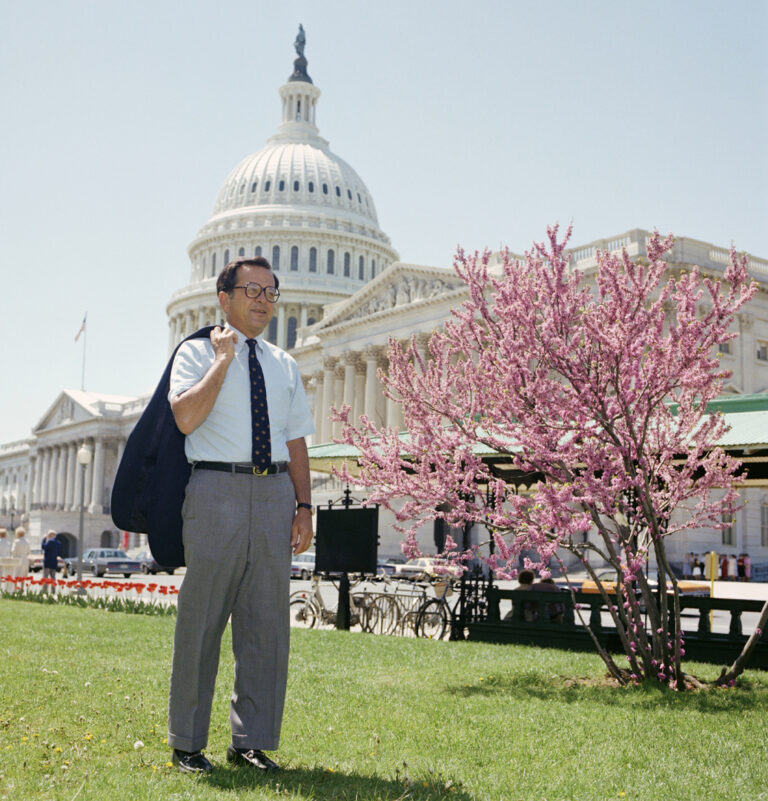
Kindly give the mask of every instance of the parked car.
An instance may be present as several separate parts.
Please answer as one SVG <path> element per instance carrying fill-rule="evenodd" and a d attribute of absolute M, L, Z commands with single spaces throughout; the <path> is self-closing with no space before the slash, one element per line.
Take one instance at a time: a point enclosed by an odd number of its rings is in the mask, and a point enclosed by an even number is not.
<path fill-rule="evenodd" d="M 313 552 L 305 552 L 300 554 L 293 556 L 291 566 L 291 578 L 300 578 L 304 580 L 311 578 L 315 570 L 315 560 L 316 554 Z"/>
<path fill-rule="evenodd" d="M 706 581 L 700 581 L 685 579 L 678 579 L 678 588 L 681 595 L 689 595 L 710 597 L 710 583 Z M 608 594 L 615 592 L 617 577 L 615 571 L 609 570 L 598 573 L 598 578 Z M 585 580 L 580 587 L 581 591 L 588 593 L 598 593 L 599 589 L 593 580 Z M 658 584 L 658 575 L 656 570 L 649 570 L 647 574 L 650 586 L 656 591 Z M 672 592 L 672 584 L 668 578 L 667 583 L 668 592 Z"/>
<path fill-rule="evenodd" d="M 460 567 L 451 565 L 449 566 L 444 558 L 438 557 L 420 557 L 415 559 L 411 559 L 404 563 L 395 565 L 395 575 L 402 578 L 427 579 L 439 576 L 449 575 L 455 577 L 461 576 L 462 571 Z"/>
<path fill-rule="evenodd" d="M 44 555 L 41 548 L 31 548 L 28 558 L 29 560 L 29 572 L 41 572 L 43 568 L 43 561 Z M 65 566 L 65 562 L 63 558 L 59 556 L 57 568 L 58 571 L 62 570 Z"/>
<path fill-rule="evenodd" d="M 150 551 L 141 551 L 133 557 L 141 564 L 141 571 L 145 574 L 155 575 L 159 572 L 165 572 L 172 576 L 175 572 L 175 568 L 166 566 L 162 566 L 155 560 Z"/>
<path fill-rule="evenodd" d="M 392 575 L 396 573 L 397 563 L 390 560 L 377 560 L 377 575 Z"/>
<path fill-rule="evenodd" d="M 135 559 L 130 558 L 123 550 L 101 548 L 85 550 L 82 557 L 82 566 L 83 572 L 90 571 L 95 577 L 101 577 L 108 573 L 122 573 L 127 579 L 134 573 L 142 572 L 142 563 Z M 66 558 L 67 570 L 70 575 L 76 573 L 78 560 L 76 556 Z"/>

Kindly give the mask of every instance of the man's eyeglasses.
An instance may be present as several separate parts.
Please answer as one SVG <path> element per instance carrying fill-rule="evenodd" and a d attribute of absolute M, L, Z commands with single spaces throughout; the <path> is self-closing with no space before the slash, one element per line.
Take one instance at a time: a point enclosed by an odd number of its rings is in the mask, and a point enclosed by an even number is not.
<path fill-rule="evenodd" d="M 263 287 L 257 283 L 253 282 L 249 282 L 245 285 L 238 285 L 233 287 L 233 289 L 243 289 L 247 297 L 254 299 L 259 298 L 263 291 L 266 300 L 273 303 L 278 300 L 280 293 L 276 287 L 272 286 Z"/>

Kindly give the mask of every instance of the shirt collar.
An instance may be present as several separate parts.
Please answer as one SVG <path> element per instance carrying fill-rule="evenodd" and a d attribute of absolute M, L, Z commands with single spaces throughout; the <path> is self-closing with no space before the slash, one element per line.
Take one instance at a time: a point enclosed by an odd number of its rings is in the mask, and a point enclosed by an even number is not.
<path fill-rule="evenodd" d="M 238 336 L 238 340 L 235 346 L 235 352 L 237 356 L 241 353 L 242 349 L 246 347 L 246 342 L 247 336 L 239 330 L 235 328 L 227 322 L 224 327 L 235 332 Z M 257 350 L 260 354 L 264 352 L 264 348 L 263 333 L 255 337 L 256 346 Z"/>

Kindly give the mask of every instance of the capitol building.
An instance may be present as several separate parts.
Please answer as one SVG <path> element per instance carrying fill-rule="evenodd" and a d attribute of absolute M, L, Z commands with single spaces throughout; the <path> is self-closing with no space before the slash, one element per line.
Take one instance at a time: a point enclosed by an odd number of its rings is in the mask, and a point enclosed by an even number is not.
<path fill-rule="evenodd" d="M 213 213 L 190 243 L 188 280 L 167 302 L 169 354 L 182 338 L 204 325 L 222 322 L 215 289 L 216 277 L 226 262 L 238 257 L 265 256 L 279 275 L 281 296 L 267 334 L 269 340 L 291 351 L 298 363 L 315 419 L 315 444 L 331 441 L 339 432 L 328 416 L 329 407 L 349 403 L 355 415 L 365 413 L 379 424 L 402 425 L 399 407 L 384 396 L 376 371 L 387 368 L 387 346 L 390 336 L 408 341 L 414 335 L 425 359 L 428 337 L 468 295 L 449 265 L 427 266 L 401 261 L 388 236 L 379 226 L 374 200 L 357 171 L 333 152 L 318 127 L 321 92 L 309 76 L 301 33 L 292 75 L 279 89 L 281 121 L 263 148 L 241 160 L 226 177 L 213 204 Z M 85 498 L 84 547 L 145 545 L 146 536 L 115 530 L 109 506 L 113 480 L 128 436 L 150 397 L 129 397 L 64 389 L 50 403 L 25 439 L 0 445 L 0 526 L 10 527 L 24 523 L 33 546 L 49 528 L 58 531 L 66 554 L 76 554 L 81 495 Z M 725 391 L 732 395 L 768 394 L 768 260 L 750 256 L 750 270 L 760 289 L 738 318 L 738 335 L 721 354 L 723 365 L 733 372 Z M 754 562 L 768 562 L 768 490 L 753 488 L 733 527 L 732 550 L 749 552 Z M 680 237 L 669 259 L 671 270 L 697 266 L 710 275 L 722 275 L 730 253 L 726 246 Z M 644 258 L 650 231 L 633 229 L 570 249 L 574 268 L 588 270 L 595 266 L 595 251 L 626 248 L 631 258 Z M 330 475 L 314 474 L 313 501 L 320 504 L 339 497 L 343 488 Z M 398 537 L 383 516 L 380 523 L 380 554 L 399 554 Z M 721 531 L 703 532 L 699 543 L 686 542 L 686 550 L 706 551 L 721 544 Z M 84 468 L 77 461 L 77 451 L 84 442 L 93 456 Z"/>

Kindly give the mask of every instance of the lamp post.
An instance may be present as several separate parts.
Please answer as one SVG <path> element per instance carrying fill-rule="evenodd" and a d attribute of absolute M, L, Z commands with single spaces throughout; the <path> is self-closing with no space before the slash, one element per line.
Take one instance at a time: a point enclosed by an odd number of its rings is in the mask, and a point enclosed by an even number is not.
<path fill-rule="evenodd" d="M 77 453 L 77 460 L 82 470 L 81 480 L 80 511 L 78 541 L 77 576 L 78 583 L 82 583 L 82 565 L 83 543 L 84 515 L 85 485 L 87 467 L 90 463 L 92 454 L 90 448 L 83 442 Z M 79 587 L 79 592 L 83 592 L 83 588 Z"/>

